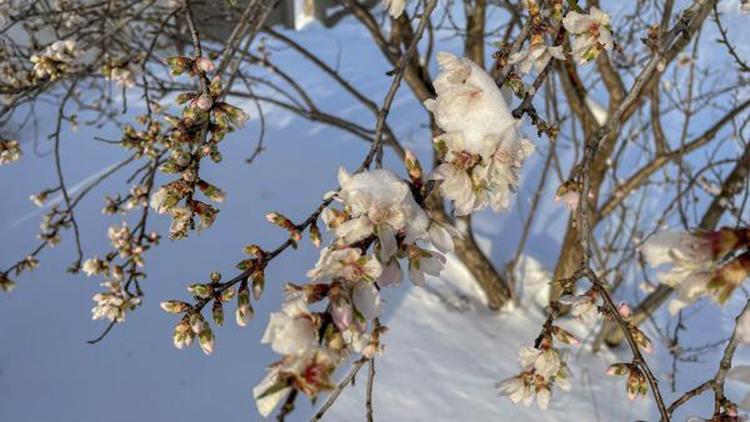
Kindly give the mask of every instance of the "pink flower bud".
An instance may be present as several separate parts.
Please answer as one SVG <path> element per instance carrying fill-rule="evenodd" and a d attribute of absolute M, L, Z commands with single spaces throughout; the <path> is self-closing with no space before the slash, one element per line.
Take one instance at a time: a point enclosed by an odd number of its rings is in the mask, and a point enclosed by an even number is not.
<path fill-rule="evenodd" d="M 216 69 L 213 63 L 210 59 L 204 57 L 200 57 L 196 59 L 195 63 L 197 68 L 203 72 L 212 72 Z"/>
<path fill-rule="evenodd" d="M 632 313 L 631 309 L 627 303 L 623 302 L 622 302 L 618 305 L 617 309 L 619 314 L 622 318 L 628 318 L 630 317 Z"/>
<path fill-rule="evenodd" d="M 212 107 L 213 103 L 213 101 L 211 97 L 205 94 L 198 97 L 198 98 L 195 103 L 196 106 L 200 109 L 204 111 L 208 110 Z"/>

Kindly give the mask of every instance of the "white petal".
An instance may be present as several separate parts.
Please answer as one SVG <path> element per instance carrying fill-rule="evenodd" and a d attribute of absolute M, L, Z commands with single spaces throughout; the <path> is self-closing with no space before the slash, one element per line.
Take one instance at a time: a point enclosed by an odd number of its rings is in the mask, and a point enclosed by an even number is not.
<path fill-rule="evenodd" d="M 260 399 L 257 398 L 274 385 L 277 377 L 277 372 L 270 372 L 259 385 L 253 388 L 253 395 L 256 400 L 256 405 L 260 414 L 265 418 L 269 416 L 277 406 L 282 399 L 291 391 L 291 388 L 286 388 L 264 397 Z"/>
<path fill-rule="evenodd" d="M 546 410 L 548 407 L 550 400 L 550 395 L 551 397 L 550 390 L 543 388 L 538 391 L 537 392 L 537 402 L 540 409 Z"/>
<path fill-rule="evenodd" d="M 453 252 L 454 246 L 453 240 L 451 234 L 446 228 L 439 224 L 434 223 L 430 226 L 429 233 L 429 239 L 433 246 L 439 250 L 444 253 L 448 253 Z"/>
<path fill-rule="evenodd" d="M 360 282 L 355 286 L 352 298 L 353 303 L 357 310 L 365 316 L 368 320 L 372 320 L 380 316 L 382 308 L 382 302 L 377 288 L 369 282 Z"/>
<path fill-rule="evenodd" d="M 392 259 L 387 266 L 385 266 L 378 281 L 378 285 L 381 287 L 384 287 L 392 285 L 400 285 L 403 278 L 403 272 L 397 259 Z"/>
<path fill-rule="evenodd" d="M 344 240 L 346 244 L 350 245 L 366 238 L 373 233 L 374 228 L 368 217 L 362 216 L 342 223 L 336 228 L 335 232 L 336 236 Z"/>
<path fill-rule="evenodd" d="M 384 262 L 388 262 L 396 253 L 398 249 L 397 240 L 395 234 L 389 225 L 383 224 L 378 227 L 378 237 L 380 245 L 380 253 L 379 258 Z"/>
<path fill-rule="evenodd" d="M 571 33 L 576 34 L 584 32 L 589 26 L 591 22 L 590 18 L 587 16 L 574 11 L 569 11 L 563 19 L 563 24 L 566 30 Z"/>

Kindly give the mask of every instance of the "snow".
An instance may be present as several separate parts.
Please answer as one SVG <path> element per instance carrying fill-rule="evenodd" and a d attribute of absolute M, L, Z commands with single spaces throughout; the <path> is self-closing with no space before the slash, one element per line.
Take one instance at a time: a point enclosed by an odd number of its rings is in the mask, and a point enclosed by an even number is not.
<path fill-rule="evenodd" d="M 376 420 L 402 420 L 406 415 L 410 420 L 449 421 L 463 420 L 472 421 L 498 420 L 541 421 L 574 420 L 573 415 L 588 421 L 649 419 L 651 403 L 643 400 L 630 403 L 626 397 L 623 379 L 606 376 L 605 371 L 608 365 L 617 361 L 613 353 L 603 352 L 599 355 L 573 350 L 569 363 L 573 371 L 573 389 L 569 392 L 553 391 L 550 407 L 547 411 L 512 404 L 506 397 L 500 397 L 494 385 L 498 381 L 518 372 L 517 354 L 520 347 L 532 343 L 543 322 L 543 312 L 533 301 L 524 301 L 515 309 L 496 314 L 487 310 L 471 276 L 455 258 L 450 258 L 441 279 L 428 278 L 427 288 L 410 288 L 391 317 L 384 322 L 389 329 L 384 340 L 386 350 L 384 355 L 375 359 L 376 373 L 373 396 L 373 407 Z M 359 373 L 354 387 L 348 387 L 330 410 L 330 420 L 357 420 L 365 413 L 366 368 Z M 533 259 L 527 258 L 519 273 L 525 273 L 526 287 L 547 286 L 548 276 Z M 583 327 L 568 322 L 565 327 L 573 326 L 579 331 Z"/>

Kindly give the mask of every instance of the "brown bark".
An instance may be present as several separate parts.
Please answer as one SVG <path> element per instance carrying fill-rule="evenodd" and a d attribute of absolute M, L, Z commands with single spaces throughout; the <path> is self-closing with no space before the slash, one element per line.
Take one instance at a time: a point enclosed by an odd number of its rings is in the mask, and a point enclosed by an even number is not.
<path fill-rule="evenodd" d="M 465 0 L 465 7 L 467 23 L 466 25 L 467 33 L 465 43 L 464 55 L 471 59 L 481 67 L 484 68 L 484 59 L 485 55 L 484 50 L 485 14 L 486 8 L 486 0 L 475 0 L 473 8 L 470 0 Z"/>

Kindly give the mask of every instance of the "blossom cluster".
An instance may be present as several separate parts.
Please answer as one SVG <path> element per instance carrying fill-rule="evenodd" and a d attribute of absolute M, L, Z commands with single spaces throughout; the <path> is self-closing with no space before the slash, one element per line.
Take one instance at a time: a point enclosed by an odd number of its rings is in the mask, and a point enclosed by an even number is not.
<path fill-rule="evenodd" d="M 594 59 L 603 51 L 609 51 L 613 49 L 614 45 L 610 23 L 609 25 L 610 17 L 595 6 L 591 6 L 588 14 L 583 14 L 576 11 L 571 11 L 567 13 L 563 19 L 563 25 L 568 32 L 575 35 L 575 39 L 572 46 L 572 54 L 578 63 L 581 64 L 588 62 Z"/>
<path fill-rule="evenodd" d="M 669 310 L 673 313 L 703 297 L 709 297 L 720 304 L 726 302 L 733 292 L 750 274 L 750 252 L 746 252 L 750 244 L 750 229 L 723 228 L 716 231 L 682 232 L 662 231 L 649 238 L 641 247 L 641 251 L 648 264 L 655 268 L 663 268 L 656 273 L 660 282 L 674 288 L 678 296 L 669 305 Z"/>
<path fill-rule="evenodd" d="M 520 373 L 497 383 L 500 394 L 508 396 L 513 403 L 520 403 L 526 406 L 532 405 L 536 396 L 537 405 L 542 409 L 546 409 L 549 404 L 553 386 L 569 392 L 571 385 L 569 380 L 570 374 L 566 362 L 566 353 L 552 346 L 552 342 L 547 336 L 545 342 L 539 348 L 525 346 L 520 348 L 519 357 L 519 362 L 522 369 Z M 576 342 L 575 337 L 564 331 L 560 331 L 565 333 L 567 342 Z M 558 331 L 563 329 L 556 327 Z"/>
<path fill-rule="evenodd" d="M 334 387 L 329 378 L 337 365 L 351 353 L 360 353 L 370 359 L 380 350 L 380 336 L 384 329 L 377 321 L 382 308 L 381 288 L 399 284 L 403 277 L 401 260 L 408 261 L 408 271 L 412 282 L 418 285 L 425 283 L 425 274 L 438 275 L 446 258 L 441 253 L 425 248 L 430 243 L 444 253 L 453 250 L 451 230 L 432 221 L 416 200 L 409 185 L 389 170 L 379 169 L 362 171 L 353 175 L 341 168 L 338 176 L 340 189 L 331 196 L 342 208 L 327 207 L 320 216 L 334 237 L 330 245 L 322 248 L 318 262 L 308 273 L 311 282 L 302 286 L 290 284 L 286 288 L 286 299 L 281 311 L 272 314 L 262 342 L 270 344 L 273 350 L 284 357 L 271 367 L 266 377 L 253 391 L 260 412 L 266 417 L 292 388 L 314 397 L 321 391 Z M 294 224 L 284 217 L 274 213 L 268 219 L 289 231 L 292 239 L 299 238 Z M 410 176 L 421 178 L 417 163 L 410 159 Z M 308 306 L 326 300 L 327 304 L 322 312 L 311 311 Z"/>
<path fill-rule="evenodd" d="M 75 40 L 69 39 L 67 40 L 60 40 L 56 41 L 50 45 L 42 52 L 31 56 L 30 60 L 34 65 L 33 69 L 34 77 L 39 80 L 46 80 L 44 79 L 56 80 L 69 71 L 74 61 L 81 55 L 81 51 L 77 48 L 77 44 Z"/>
<path fill-rule="evenodd" d="M 22 155 L 22 151 L 18 142 L 14 140 L 0 140 L 0 165 L 8 164 L 16 161 L 20 159 Z"/>
<path fill-rule="evenodd" d="M 444 132 L 433 140 L 441 162 L 430 178 L 440 181 L 440 190 L 444 197 L 454 202 L 454 215 L 465 215 L 483 209 L 489 204 L 497 211 L 508 208 L 511 194 L 518 186 L 521 168 L 525 160 L 534 150 L 534 144 L 520 136 L 517 126 L 499 89 L 492 78 L 480 67 L 468 59 L 442 52 L 436 57 L 442 70 L 433 84 L 438 98 L 426 100 L 425 105 L 433 114 L 437 124 Z"/>
<path fill-rule="evenodd" d="M 140 290 L 137 286 L 138 279 L 143 275 L 136 269 L 144 266 L 143 252 L 160 241 L 157 233 L 140 236 L 135 234 L 135 230 L 131 230 L 125 222 L 121 225 L 111 226 L 108 230 L 108 236 L 113 249 L 104 259 L 93 257 L 83 262 L 81 269 L 87 276 L 102 276 L 106 279 L 101 285 L 106 291 L 97 293 L 93 296 L 96 306 L 92 309 L 93 319 L 106 319 L 116 323 L 124 322 L 127 313 L 135 309 L 141 303 Z M 131 283 L 137 284 L 134 292 L 131 288 Z M 118 257 L 122 259 L 120 263 L 115 263 Z"/>

